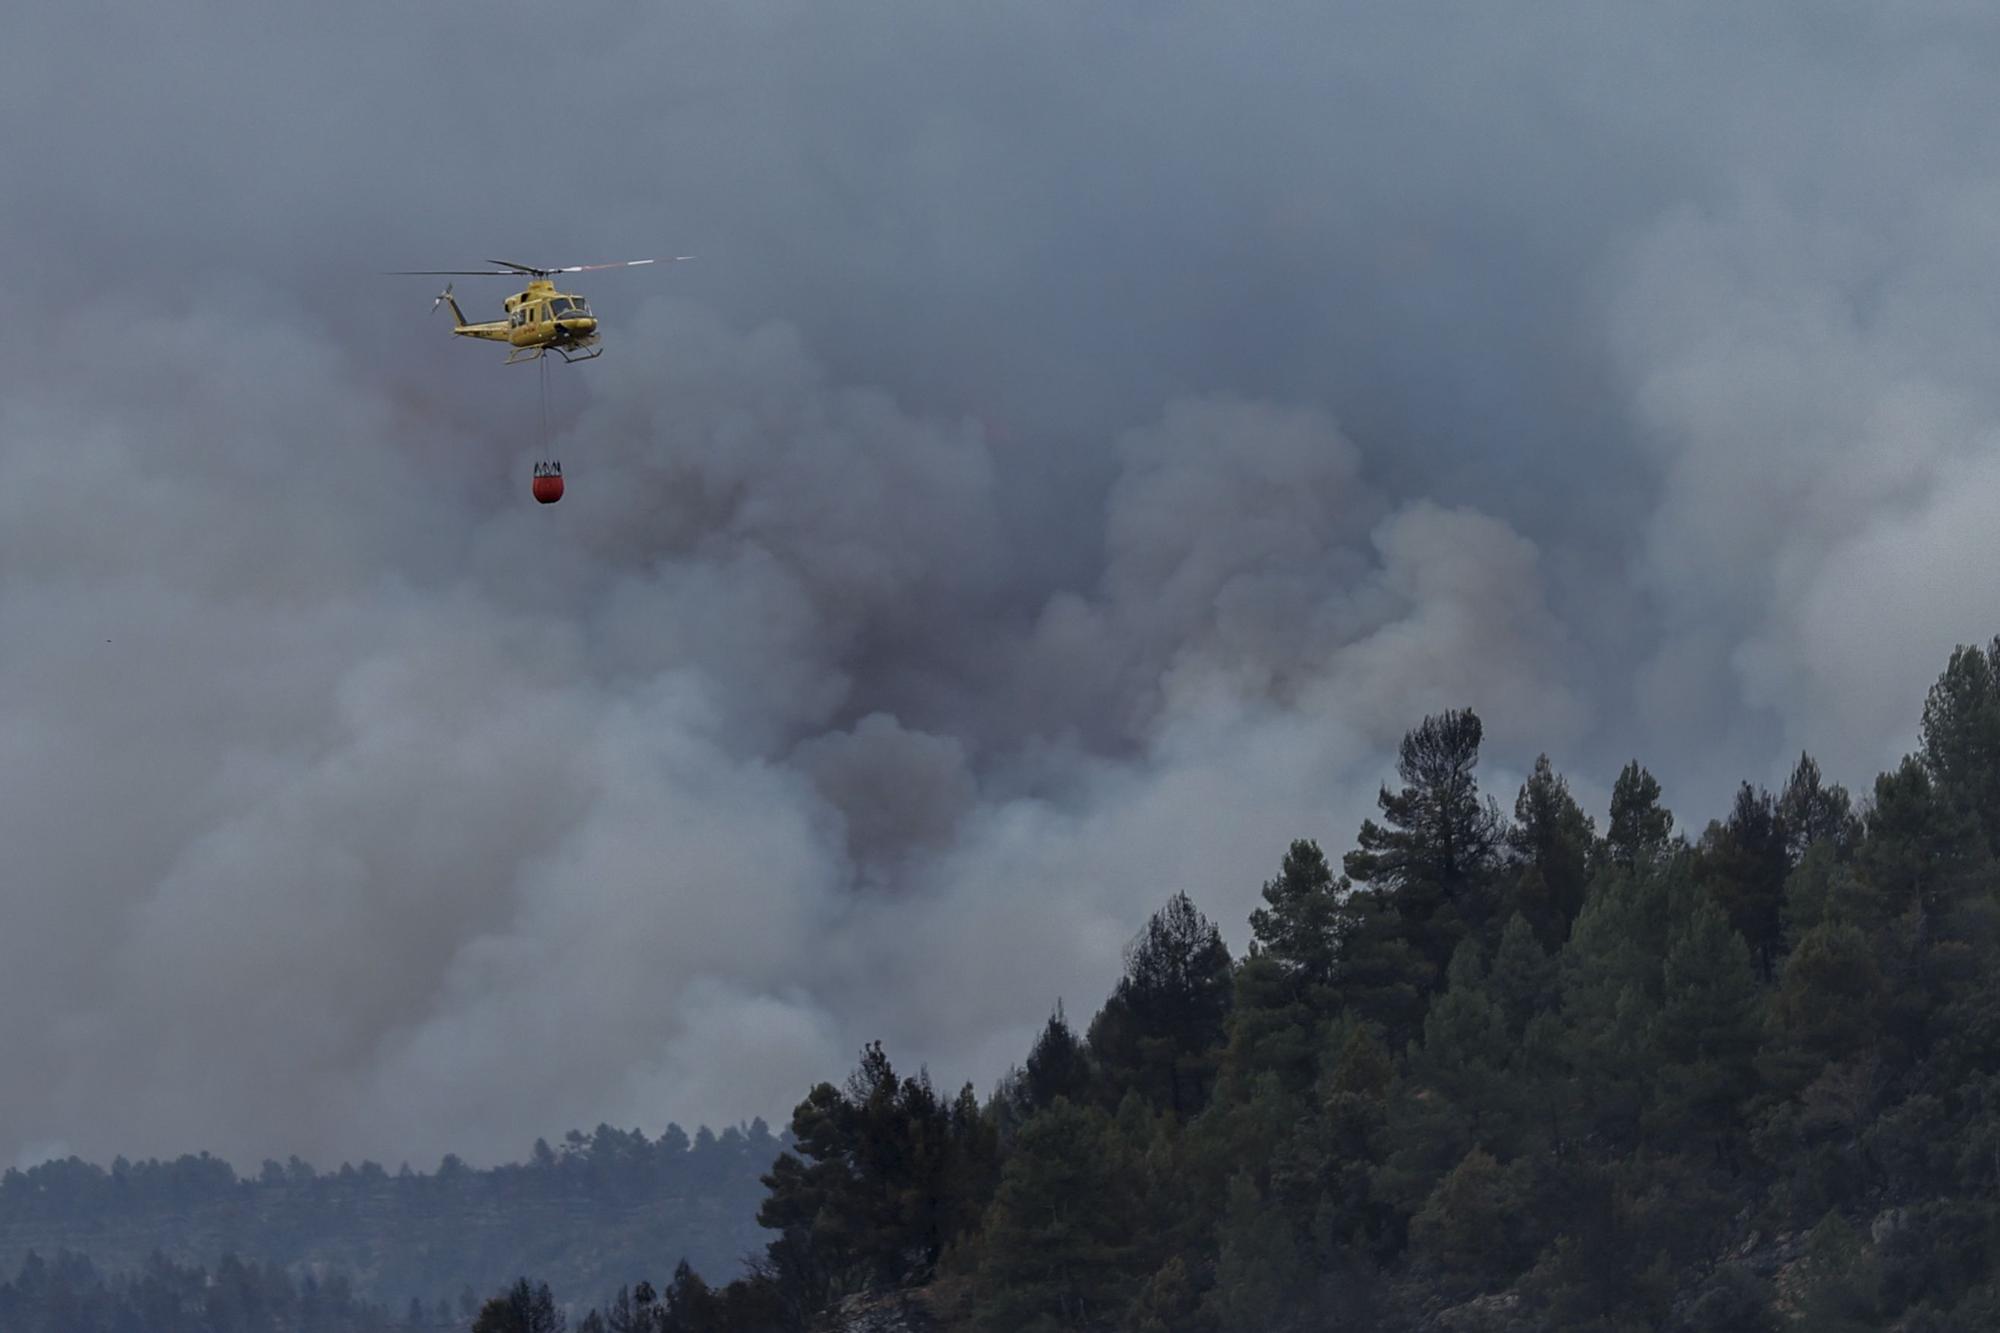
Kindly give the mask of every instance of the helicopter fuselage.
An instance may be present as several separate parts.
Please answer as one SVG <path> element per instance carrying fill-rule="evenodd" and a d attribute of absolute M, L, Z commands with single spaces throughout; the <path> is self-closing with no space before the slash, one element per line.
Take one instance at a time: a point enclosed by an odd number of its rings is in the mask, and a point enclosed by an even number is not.
<path fill-rule="evenodd" d="M 508 362 L 535 358 L 553 349 L 567 360 L 587 359 L 599 355 L 597 321 L 584 297 L 558 292 L 552 282 L 537 278 L 524 290 L 505 299 L 506 318 L 492 321 L 467 321 L 454 299 L 447 295 L 442 298 L 450 305 L 457 335 L 509 344 L 513 350 Z"/>

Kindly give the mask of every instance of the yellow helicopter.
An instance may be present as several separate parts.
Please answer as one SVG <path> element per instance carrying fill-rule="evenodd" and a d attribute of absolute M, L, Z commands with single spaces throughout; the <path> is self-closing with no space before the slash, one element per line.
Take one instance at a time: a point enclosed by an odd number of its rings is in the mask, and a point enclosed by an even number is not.
<path fill-rule="evenodd" d="M 497 276 L 530 279 L 525 289 L 504 299 L 505 319 L 469 322 L 454 299 L 452 283 L 433 302 L 433 312 L 441 305 L 448 305 L 455 320 L 454 334 L 509 344 L 510 353 L 505 364 L 537 359 L 554 350 L 566 363 L 594 358 L 602 353 L 597 320 L 583 296 L 559 292 L 552 280 L 556 274 L 641 266 L 663 262 L 657 258 L 614 263 L 583 265 L 544 269 L 509 261 L 491 260 L 496 269 L 459 271 L 399 271 L 402 275 L 455 276 Z M 664 262 L 681 262 L 694 256 L 674 256 Z"/>

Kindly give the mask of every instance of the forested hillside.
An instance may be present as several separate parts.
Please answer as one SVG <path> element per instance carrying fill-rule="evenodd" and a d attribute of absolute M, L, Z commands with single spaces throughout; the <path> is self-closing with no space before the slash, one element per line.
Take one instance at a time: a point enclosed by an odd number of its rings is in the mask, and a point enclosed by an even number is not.
<path fill-rule="evenodd" d="M 0 1281 L 0 1328 L 10 1333 L 281 1333 L 409 1333 L 412 1325 L 356 1298 L 345 1280 L 335 1275 L 324 1283 L 308 1275 L 296 1282 L 280 1267 L 226 1260 L 212 1269 L 179 1266 L 158 1256 L 138 1272 L 107 1277 L 84 1258 L 63 1253 L 50 1262 L 31 1256 L 10 1281 Z"/>
<path fill-rule="evenodd" d="M 1240 960 L 1187 896 L 1173 896 L 1132 944 L 1111 998 L 1080 1032 L 1059 1011 L 994 1098 L 943 1095 L 872 1046 L 844 1087 L 817 1086 L 793 1113 L 796 1147 L 769 1173 L 761 1220 L 779 1233 L 755 1275 L 715 1288 L 689 1268 L 582 1321 L 587 1333 L 803 1329 L 852 1292 L 916 1288 L 938 1323 L 1010 1333 L 1058 1329 L 1220 1333 L 1362 1328 L 1964 1330 L 2000 1328 L 1994 1257 L 2000 1179 L 2000 644 L 1957 651 L 1921 709 L 1921 747 L 1856 801 L 1804 755 L 1777 793 L 1745 783 L 1727 815 L 1690 838 L 1676 831 L 1656 781 L 1635 761 L 1619 775 L 1601 828 L 1544 758 L 1504 812 L 1476 786 L 1482 723 L 1468 711 L 1426 718 L 1403 742 L 1397 779 L 1337 866 L 1309 841 L 1279 854 Z"/>
<path fill-rule="evenodd" d="M 755 1223 L 762 1174 L 782 1146 L 761 1121 L 717 1135 L 703 1127 L 693 1139 L 673 1125 L 657 1139 L 601 1125 L 591 1136 L 572 1131 L 558 1149 L 538 1141 L 529 1162 L 478 1171 L 448 1156 L 434 1173 L 390 1172 L 372 1162 L 322 1173 L 300 1161 L 266 1163 L 255 1177 L 239 1178 L 226 1161 L 204 1155 L 100 1167 L 72 1158 L 0 1175 L 0 1277 L 22 1272 L 31 1252 L 51 1261 L 61 1251 L 79 1254 L 112 1279 L 148 1270 L 154 1254 L 181 1266 L 214 1270 L 225 1255 L 290 1271 L 331 1274 L 360 1300 L 383 1305 L 403 1321 L 414 1298 L 429 1322 L 467 1323 L 477 1302 L 527 1268 L 547 1276 L 575 1299 L 594 1300 L 680 1256 L 718 1273 L 732 1273 L 770 1238 Z"/>

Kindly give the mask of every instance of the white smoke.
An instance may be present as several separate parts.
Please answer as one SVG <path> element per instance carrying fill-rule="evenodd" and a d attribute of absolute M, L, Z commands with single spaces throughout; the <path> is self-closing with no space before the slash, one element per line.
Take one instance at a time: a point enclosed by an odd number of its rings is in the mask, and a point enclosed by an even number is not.
<path fill-rule="evenodd" d="M 549 32 L 542 56 L 587 103 L 593 134 L 558 116 L 491 119 L 489 89 L 521 68 L 517 36 L 446 5 L 274 12 L 256 26 L 147 5 L 0 15 L 8 180 L 0 222 L 23 333 L 0 381 L 0 1012 L 0 1143 L 111 1154 L 499 1159 L 573 1126 L 775 1119 L 875 1036 L 949 1086 L 1017 1061 L 1057 997 L 1084 1020 L 1147 912 L 1186 889 L 1240 947 L 1244 918 L 1293 837 L 1342 851 L 1424 713 L 1471 704 L 1488 724 L 1484 782 L 1503 802 L 1541 749 L 1588 794 L 1637 754 L 1691 826 L 1808 747 L 1853 786 L 1908 745 L 1921 692 L 1952 644 L 2000 629 L 1983 543 L 1998 508 L 1992 257 L 2000 162 L 1982 106 L 1993 41 L 1948 6 L 1609 15 L 1600 7 L 1372 18 L 1338 5 L 1266 15 L 1043 1 L 976 12 L 758 4 L 705 13 L 601 12 Z M 377 270 L 635 257 L 669 249 L 701 260 L 584 285 L 608 324 L 604 359 L 551 374 L 554 442 L 540 439 L 537 379 L 422 320 L 431 287 Z M 570 489 L 552 509 L 525 498 L 528 465 L 552 448 Z M 469 314 L 499 294 L 460 279 Z"/>

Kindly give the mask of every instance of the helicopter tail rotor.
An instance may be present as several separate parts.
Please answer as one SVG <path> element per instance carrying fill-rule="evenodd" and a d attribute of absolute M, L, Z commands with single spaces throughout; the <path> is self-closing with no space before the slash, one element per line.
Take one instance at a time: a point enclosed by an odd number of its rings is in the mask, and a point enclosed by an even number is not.
<path fill-rule="evenodd" d="M 462 327 L 467 323 L 453 296 L 453 286 L 448 283 L 444 289 L 434 301 L 432 309 L 434 313 L 440 305 L 448 306 L 456 325 Z"/>

